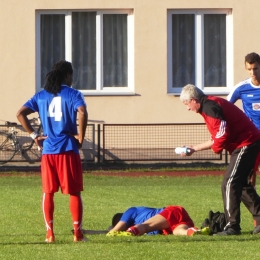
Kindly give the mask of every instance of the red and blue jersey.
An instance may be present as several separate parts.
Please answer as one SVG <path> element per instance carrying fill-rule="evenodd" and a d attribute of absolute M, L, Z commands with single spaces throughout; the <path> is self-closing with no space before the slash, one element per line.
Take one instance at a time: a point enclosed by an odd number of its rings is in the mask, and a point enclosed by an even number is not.
<path fill-rule="evenodd" d="M 242 100 L 243 108 L 243 109 L 245 113 L 256 126 L 260 131 L 260 87 L 258 86 L 253 85 L 251 81 L 251 78 L 248 79 L 237 84 L 227 97 L 227 98 L 230 102 L 235 103 L 238 99 Z"/>
<path fill-rule="evenodd" d="M 68 151 L 73 151 L 78 154 L 79 152 L 76 140 L 71 134 L 77 134 L 77 111 L 78 107 L 82 106 L 86 106 L 86 103 L 82 94 L 82 93 L 65 85 L 62 84 L 60 92 L 55 95 L 44 90 L 37 93 L 23 105 L 29 108 L 36 112 L 38 112 L 41 120 L 44 132 L 44 135 L 48 137 L 43 143 L 43 149 L 42 154 L 57 154 Z"/>
<path fill-rule="evenodd" d="M 137 224 L 141 224 L 152 217 L 163 211 L 164 208 L 152 208 L 141 206 L 137 207 L 132 207 L 126 210 L 123 214 L 120 220 L 121 221 L 125 222 L 127 227 L 128 228 L 132 226 Z M 159 234 L 159 231 L 157 230 L 155 231 L 150 232 L 147 234 L 152 235 Z"/>

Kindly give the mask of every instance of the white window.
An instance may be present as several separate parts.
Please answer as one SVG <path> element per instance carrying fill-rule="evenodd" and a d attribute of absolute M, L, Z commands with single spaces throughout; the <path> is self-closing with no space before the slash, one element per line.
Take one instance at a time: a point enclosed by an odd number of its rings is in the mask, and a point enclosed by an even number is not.
<path fill-rule="evenodd" d="M 230 10 L 172 10 L 168 11 L 168 20 L 167 24 L 168 32 L 167 34 L 168 38 L 168 94 L 179 94 L 183 86 L 187 84 L 193 84 L 202 89 L 207 94 L 225 94 L 229 93 L 229 88 L 233 87 L 233 43 L 232 39 L 233 37 L 232 16 Z"/>
<path fill-rule="evenodd" d="M 133 55 L 134 51 L 133 42 L 133 15 L 131 10 L 112 11 L 114 10 L 105 11 L 87 10 L 85 11 L 41 11 L 37 12 L 37 17 L 36 42 L 37 40 L 36 72 L 37 90 L 39 90 L 44 86 L 46 74 L 50 71 L 53 64 L 57 61 L 63 59 L 72 62 L 74 72 L 73 75 L 73 88 L 80 90 L 85 95 L 130 95 L 134 94 Z"/>

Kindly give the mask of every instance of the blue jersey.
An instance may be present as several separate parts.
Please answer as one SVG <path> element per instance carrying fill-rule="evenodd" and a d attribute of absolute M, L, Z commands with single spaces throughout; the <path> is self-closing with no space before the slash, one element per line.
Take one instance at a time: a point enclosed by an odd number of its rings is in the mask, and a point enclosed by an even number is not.
<path fill-rule="evenodd" d="M 230 102 L 235 103 L 238 99 L 242 99 L 243 109 L 245 113 L 260 131 L 260 87 L 258 86 L 253 85 L 251 81 L 251 78 L 248 79 L 237 84 L 227 98 Z"/>
<path fill-rule="evenodd" d="M 164 208 L 152 208 L 140 206 L 141 207 L 132 207 L 125 211 L 123 215 L 120 220 L 126 223 L 128 229 L 131 226 L 138 224 L 141 224 L 150 218 L 156 215 L 162 211 L 163 211 Z M 155 231 L 149 232 L 148 234 L 152 235 L 159 234 L 159 231 L 157 230 Z"/>
<path fill-rule="evenodd" d="M 79 152 L 76 139 L 70 134 L 77 134 L 77 126 L 76 122 L 77 118 L 77 108 L 81 106 L 86 106 L 83 95 L 77 90 L 71 88 L 62 84 L 60 92 L 55 95 L 43 90 L 35 94 L 31 99 L 27 101 L 24 105 L 29 108 L 36 112 L 38 112 L 41 120 L 44 132 L 44 135 L 48 137 L 43 143 L 43 149 L 42 154 L 57 154 L 68 151 L 73 151 L 78 154 Z"/>

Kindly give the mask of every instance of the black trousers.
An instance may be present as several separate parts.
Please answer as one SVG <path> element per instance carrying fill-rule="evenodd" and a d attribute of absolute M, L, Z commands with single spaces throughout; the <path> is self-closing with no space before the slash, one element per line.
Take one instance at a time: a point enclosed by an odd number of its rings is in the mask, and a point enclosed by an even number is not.
<path fill-rule="evenodd" d="M 249 210 L 257 224 L 260 225 L 260 198 L 254 188 L 249 181 L 250 178 L 253 172 L 257 156 L 260 151 L 260 140 L 248 146 L 237 149 L 235 149 L 231 155 L 230 163 L 226 171 L 222 185 L 222 194 L 224 206 L 224 210 L 227 222 L 225 229 L 230 227 L 236 230 L 240 230 L 240 206 L 241 200 L 248 210 Z"/>

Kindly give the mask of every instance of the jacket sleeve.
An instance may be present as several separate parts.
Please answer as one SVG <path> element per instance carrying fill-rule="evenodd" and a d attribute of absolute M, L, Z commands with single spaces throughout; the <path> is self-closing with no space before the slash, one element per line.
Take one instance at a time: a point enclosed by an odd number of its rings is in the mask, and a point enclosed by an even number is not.
<path fill-rule="evenodd" d="M 216 118 L 207 118 L 207 123 L 206 121 L 209 130 L 211 134 L 211 138 L 213 142 L 211 149 L 214 151 L 212 152 L 218 153 L 222 152 L 223 149 L 225 149 L 226 143 L 230 135 L 229 129 L 227 127 L 226 121 L 222 119 Z"/>

